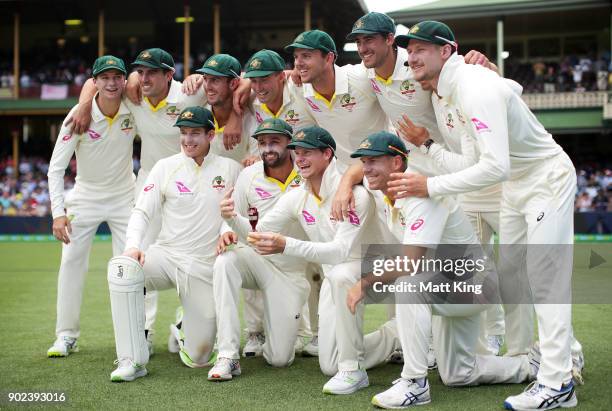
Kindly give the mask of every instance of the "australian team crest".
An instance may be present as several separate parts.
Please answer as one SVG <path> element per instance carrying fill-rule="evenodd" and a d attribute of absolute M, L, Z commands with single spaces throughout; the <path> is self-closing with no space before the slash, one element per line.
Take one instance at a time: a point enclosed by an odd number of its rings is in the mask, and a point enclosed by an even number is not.
<path fill-rule="evenodd" d="M 454 121 L 452 115 L 452 113 L 448 113 L 446 124 L 447 128 L 452 129 L 454 128 Z"/>
<path fill-rule="evenodd" d="M 223 190 L 226 186 L 224 178 L 221 176 L 217 176 L 213 179 L 212 184 L 212 188 L 218 191 L 219 191 Z"/>
<path fill-rule="evenodd" d="M 290 184 L 291 187 L 295 188 L 300 186 L 302 182 L 302 178 L 300 174 L 296 174 L 296 175 Z"/>
<path fill-rule="evenodd" d="M 167 114 L 170 118 L 174 119 L 179 115 L 179 111 L 177 107 L 173 105 L 172 106 L 168 106 L 166 110 L 166 116 Z"/>
<path fill-rule="evenodd" d="M 128 132 L 133 129 L 133 127 L 132 122 L 130 117 L 128 117 L 121 122 L 121 130 L 125 132 Z"/>
<path fill-rule="evenodd" d="M 415 92 L 415 87 L 414 83 L 409 80 L 406 80 L 401 83 L 400 88 L 400 93 L 403 95 L 407 96 L 408 98 L 412 98 Z"/>
<path fill-rule="evenodd" d="M 296 110 L 290 109 L 285 116 L 285 121 L 291 125 L 292 126 L 294 126 L 300 121 L 299 114 L 294 111 Z"/>
<path fill-rule="evenodd" d="M 347 111 L 352 112 L 356 103 L 356 98 L 347 93 L 342 97 L 341 102 L 341 106 L 347 110 Z"/>

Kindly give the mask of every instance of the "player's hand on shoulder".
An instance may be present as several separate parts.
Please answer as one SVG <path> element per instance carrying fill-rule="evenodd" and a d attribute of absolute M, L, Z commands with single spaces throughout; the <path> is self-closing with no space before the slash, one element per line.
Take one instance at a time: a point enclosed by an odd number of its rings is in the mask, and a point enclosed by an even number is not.
<path fill-rule="evenodd" d="M 497 73 L 498 71 L 497 66 L 490 61 L 487 56 L 480 52 L 475 50 L 470 50 L 464 57 L 465 64 L 480 65 L 493 71 Z"/>
<path fill-rule="evenodd" d="M 254 247 L 259 254 L 266 255 L 282 253 L 284 251 L 286 244 L 286 240 L 284 236 L 278 233 L 262 232 L 250 232 L 247 239 L 249 244 Z"/>
<path fill-rule="evenodd" d="M 247 167 L 256 163 L 256 162 L 261 160 L 261 158 L 257 156 L 251 155 L 249 156 L 248 156 L 241 161 L 241 165 L 242 163 L 243 167 Z"/>
<path fill-rule="evenodd" d="M 86 103 L 82 104 L 79 104 L 77 108 L 73 111 L 72 115 L 67 118 L 63 126 L 70 127 L 70 134 L 82 134 L 88 129 L 92 119 L 91 115 L 91 111 L 92 107 L 91 103 Z"/>
<path fill-rule="evenodd" d="M 66 244 L 70 244 L 70 235 L 72 232 L 71 224 L 69 218 L 65 215 L 53 219 L 52 227 L 52 231 L 54 236 L 57 240 L 61 241 Z"/>
<path fill-rule="evenodd" d="M 138 78 L 138 74 L 136 72 L 132 72 L 128 77 L 125 88 L 125 94 L 128 99 L 135 105 L 139 105 L 142 99 L 142 94 Z"/>
<path fill-rule="evenodd" d="M 389 191 L 395 199 L 399 199 L 409 197 L 428 197 L 427 182 L 427 177 L 413 173 L 390 173 L 390 179 L 388 183 Z"/>
<path fill-rule="evenodd" d="M 132 248 L 127 248 L 123 253 L 122 255 L 133 258 L 137 261 L 142 265 L 144 265 L 145 260 L 145 256 L 144 252 L 134 247 L 130 247 Z"/>
<path fill-rule="evenodd" d="M 226 219 L 230 219 L 236 216 L 234 200 L 232 198 L 232 194 L 234 190 L 234 187 L 231 187 L 224 195 L 220 203 L 220 209 L 222 218 Z"/>
<path fill-rule="evenodd" d="M 182 84 L 182 92 L 188 95 L 195 95 L 199 88 L 203 86 L 203 76 L 200 74 L 192 74 L 185 78 Z"/>
<path fill-rule="evenodd" d="M 222 234 L 219 238 L 216 251 L 218 256 L 223 253 L 233 244 L 237 244 L 238 240 L 238 236 L 233 232 L 229 231 Z"/>

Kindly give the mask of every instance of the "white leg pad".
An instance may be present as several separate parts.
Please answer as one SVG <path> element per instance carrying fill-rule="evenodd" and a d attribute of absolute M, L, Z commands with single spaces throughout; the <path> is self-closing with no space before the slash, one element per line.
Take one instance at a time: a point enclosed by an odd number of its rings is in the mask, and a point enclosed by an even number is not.
<path fill-rule="evenodd" d="M 115 334 L 117 359 L 128 358 L 139 365 L 145 365 L 149 358 L 149 353 L 145 335 L 144 286 L 144 273 L 140 264 L 135 260 L 126 256 L 112 257 L 108 264 L 108 277 L 113 323 Z"/>

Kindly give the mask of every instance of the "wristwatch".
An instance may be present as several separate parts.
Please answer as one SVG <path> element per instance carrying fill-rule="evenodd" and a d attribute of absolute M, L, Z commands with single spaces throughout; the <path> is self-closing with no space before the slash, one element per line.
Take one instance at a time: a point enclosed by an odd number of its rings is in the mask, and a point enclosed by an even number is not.
<path fill-rule="evenodd" d="M 424 154 L 428 154 L 429 150 L 431 146 L 434 142 L 434 140 L 430 138 L 431 139 L 427 139 L 423 144 L 419 146 L 419 150 Z"/>

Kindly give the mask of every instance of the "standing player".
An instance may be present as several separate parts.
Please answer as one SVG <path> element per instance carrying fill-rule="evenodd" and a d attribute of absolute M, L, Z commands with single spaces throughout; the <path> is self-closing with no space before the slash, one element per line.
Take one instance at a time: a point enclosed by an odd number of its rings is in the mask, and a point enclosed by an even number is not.
<path fill-rule="evenodd" d="M 218 329 L 218 356 L 215 365 L 208 374 L 208 379 L 215 381 L 229 380 L 240 373 L 239 355 L 240 333 L 240 322 L 238 314 L 240 288 L 262 290 L 265 310 L 263 316 L 266 340 L 263 346 L 263 355 L 267 362 L 275 366 L 286 366 L 292 363 L 301 310 L 306 301 L 310 287 L 305 277 L 306 264 L 305 260 L 282 256 L 261 256 L 250 247 L 240 246 L 224 252 L 225 247 L 239 239 L 243 242 L 247 242 L 247 235 L 257 224 L 257 219 L 262 219 L 275 205 L 281 197 L 301 186 L 301 180 L 287 146 L 291 140 L 292 127 L 281 119 L 269 118 L 260 124 L 252 137 L 257 140 L 262 161 L 255 163 L 242 171 L 232 192 L 228 192 L 221 204 L 221 213 L 234 232 L 225 233 L 219 248 L 223 253 L 217 259 L 214 266 L 214 290 Z M 303 238 L 303 231 L 297 222 L 285 228 L 282 233 Z"/>
<path fill-rule="evenodd" d="M 438 95 L 453 104 L 470 123 L 470 136 L 476 140 L 481 155 L 477 163 L 458 172 L 429 178 L 416 174 L 409 174 L 392 183 L 392 192 L 410 196 L 433 197 L 475 191 L 506 180 L 503 185 L 500 215 L 500 243 L 517 247 L 521 244 L 546 244 L 535 252 L 528 250 L 528 266 L 540 270 L 553 266 L 563 278 L 556 283 L 555 289 L 561 294 L 571 288 L 572 252 L 566 253 L 561 257 L 553 244 L 573 244 L 573 207 L 576 175 L 570 159 L 537 120 L 522 100 L 497 75 L 478 67 L 466 65 L 455 53 L 456 45 L 452 31 L 441 22 L 425 21 L 412 27 L 409 34 L 395 39 L 399 46 L 407 46 L 410 64 L 417 80 L 429 80 Z M 571 344 L 572 334 L 570 304 L 536 304 L 535 308 L 538 324 L 542 360 L 535 385 L 520 395 L 508 397 L 504 406 L 513 409 L 547 409 L 576 406 L 577 402 L 572 376 Z M 510 262 L 501 254 L 500 270 L 511 267 Z M 534 272 L 528 272 L 531 287 L 536 287 Z M 502 272 L 502 295 L 505 287 L 503 276 L 514 273 Z"/>
<path fill-rule="evenodd" d="M 297 257 L 322 264 L 325 276 L 321 290 L 319 306 L 319 363 L 323 374 L 334 376 L 323 386 L 323 392 L 330 394 L 350 394 L 369 385 L 366 369 L 383 362 L 395 347 L 396 333 L 385 326 L 365 340 L 363 333 L 363 305 L 359 306 L 356 315 L 350 313 L 345 303 L 347 290 L 359 279 L 361 263 L 361 243 L 375 243 L 383 241 L 383 231 L 376 216 L 373 200 L 363 187 L 355 187 L 356 211 L 350 215 L 350 219 L 341 223 L 334 220 L 330 214 L 332 196 L 341 175 L 334 157 L 335 141 L 327 131 L 319 127 L 308 127 L 296 133 L 288 147 L 295 151 L 296 164 L 306 182 L 303 188 L 293 191 L 282 197 L 257 225 L 257 232 L 249 232 L 249 241 L 262 254 L 282 253 L 289 257 Z M 301 225 L 310 241 L 304 241 L 278 234 L 288 225 L 297 222 Z"/>
<path fill-rule="evenodd" d="M 497 383 L 519 383 L 534 377 L 537 370 L 537 358 L 530 359 L 525 355 L 518 357 L 500 357 L 476 354 L 480 324 L 480 316 L 486 306 L 473 301 L 476 293 L 466 296 L 475 303 L 456 304 L 447 302 L 430 303 L 432 295 L 423 296 L 424 292 L 412 292 L 396 293 L 397 327 L 405 359 L 401 376 L 390 389 L 373 397 L 371 402 L 378 407 L 396 409 L 425 404 L 431 401 L 427 376 L 427 355 L 430 335 L 433 331 L 435 349 L 440 376 L 444 384 L 451 386 L 464 386 Z M 416 262 L 441 245 L 457 244 L 462 246 L 464 256 L 471 255 L 473 260 L 482 254 L 477 251 L 480 247 L 471 225 L 457 203 L 451 198 L 434 199 L 413 197 L 396 201 L 388 191 L 387 183 L 392 173 L 404 173 L 408 163 L 408 151 L 402 141 L 391 133 L 381 132 L 369 136 L 352 155 L 363 162 L 364 173 L 370 190 L 381 190 L 385 199 L 385 212 L 388 228 L 394 235 L 396 243 L 407 245 L 402 253 Z M 364 295 L 364 291 L 377 283 L 394 282 L 398 277 L 393 274 L 379 277 L 369 274 L 356 283 L 348 294 L 347 303 L 352 312 Z M 412 271 L 399 274 L 405 276 L 413 276 L 412 286 L 427 281 L 419 278 L 435 279 L 435 273 L 423 273 Z M 446 255 L 437 255 L 433 258 L 444 258 Z"/>
<path fill-rule="evenodd" d="M 180 358 L 185 365 L 192 368 L 205 366 L 212 352 L 216 333 L 216 326 L 212 278 L 216 246 L 223 223 L 219 210 L 219 203 L 230 186 L 234 184 L 240 171 L 240 165 L 233 161 L 210 153 L 210 143 L 214 136 L 214 122 L 211 112 L 201 107 L 188 107 L 181 112 L 176 123 L 180 128 L 182 152 L 161 160 L 153 167 L 130 218 L 124 255 L 133 259 L 132 268 L 124 270 L 125 259 L 110 262 L 108 276 L 118 361 L 118 367 L 111 375 L 111 381 L 129 381 L 147 374 L 145 367 L 149 356 L 144 348 L 144 327 L 142 321 L 143 302 L 141 298 L 143 289 L 177 289 L 184 313 L 181 331 Z M 148 224 L 157 215 L 161 215 L 162 227 L 156 242 L 144 254 L 142 246 Z M 143 268 L 134 267 L 138 262 Z"/>
<path fill-rule="evenodd" d="M 80 331 L 79 320 L 83 289 L 92 241 L 99 225 L 105 221 L 109 224 L 112 235 L 113 255 L 119 255 L 125 243 L 125 230 L 134 201 L 134 176 L 132 170 L 132 150 L 135 133 L 134 119 L 121 100 L 127 72 L 123 61 L 113 56 L 102 56 L 95 61 L 92 69 L 93 83 L 97 91 L 92 98 L 92 120 L 84 134 L 71 133 L 66 125 L 61 128 L 51 159 L 48 174 L 53 221 L 53 235 L 63 243 L 58 282 L 56 340 L 47 353 L 49 357 L 64 357 L 78 350 L 77 341 Z M 74 153 L 78 162 L 76 184 L 69 198 L 64 199 L 64 173 Z M 77 109 L 77 104 L 67 116 L 72 116 Z"/>

